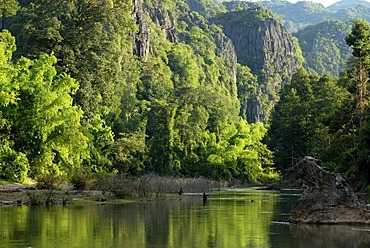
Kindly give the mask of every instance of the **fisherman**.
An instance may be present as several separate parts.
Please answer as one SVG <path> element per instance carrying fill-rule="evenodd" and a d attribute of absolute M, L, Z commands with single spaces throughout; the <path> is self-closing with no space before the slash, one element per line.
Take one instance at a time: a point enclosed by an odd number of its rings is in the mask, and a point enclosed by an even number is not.
<path fill-rule="evenodd" d="M 204 203 L 204 206 L 207 201 L 208 196 L 204 191 L 203 196 L 203 205 Z"/>

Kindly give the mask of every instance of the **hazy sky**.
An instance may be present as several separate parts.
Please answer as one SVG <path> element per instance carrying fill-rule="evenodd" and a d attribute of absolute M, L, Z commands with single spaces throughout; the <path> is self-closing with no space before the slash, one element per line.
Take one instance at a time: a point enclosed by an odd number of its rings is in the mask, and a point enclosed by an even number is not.
<path fill-rule="evenodd" d="M 341 0 L 309 0 L 316 3 L 321 3 L 323 5 L 327 7 L 328 6 L 329 6 L 334 3 L 339 1 Z M 287 0 L 293 3 L 297 2 L 297 0 Z"/>
<path fill-rule="evenodd" d="M 306 0 L 306 1 L 317 2 L 315 3 L 320 3 L 326 7 L 336 2 L 341 1 L 339 0 Z M 299 1 L 303 1 L 305 0 L 287 0 L 290 2 L 294 3 Z M 256 1 L 260 1 L 258 0 L 252 0 L 256 2 Z"/>

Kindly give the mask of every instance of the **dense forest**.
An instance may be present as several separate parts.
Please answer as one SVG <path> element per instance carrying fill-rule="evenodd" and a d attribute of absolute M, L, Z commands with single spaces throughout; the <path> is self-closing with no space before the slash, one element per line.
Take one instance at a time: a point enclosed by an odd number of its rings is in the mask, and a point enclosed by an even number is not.
<path fill-rule="evenodd" d="M 344 22 L 344 21 L 332 19 L 315 25 L 309 26 L 301 30 L 294 34 L 298 39 L 302 50 L 303 56 L 305 59 L 306 67 L 310 72 L 314 72 L 320 75 L 328 74 L 338 76 L 340 75 L 342 71 L 346 69 L 349 60 L 351 56 L 351 48 L 345 43 L 345 38 L 348 34 L 353 24 L 351 21 Z"/>
<path fill-rule="evenodd" d="M 364 20 L 353 21 L 349 26 L 343 24 L 343 41 L 336 44 L 353 55 L 341 58 L 339 63 L 332 65 L 334 72 L 320 69 L 320 63 L 329 63 L 312 56 L 304 61 L 306 53 L 302 53 L 298 42 L 300 36 L 315 37 L 302 33 L 293 37 L 270 11 L 258 4 L 250 5 L 209 0 L 79 0 L 75 1 L 29 0 L 0 2 L 1 13 L 0 54 L 0 177 L 6 180 L 21 182 L 30 177 L 42 184 L 58 178 L 71 178 L 77 174 L 117 174 L 136 176 L 150 173 L 186 177 L 202 177 L 218 180 L 240 180 L 246 182 L 259 182 L 276 179 L 288 173 L 293 164 L 306 155 L 316 156 L 326 166 L 342 173 L 362 187 L 369 185 L 370 174 L 369 159 L 370 117 L 367 86 L 370 67 L 370 25 Z M 237 36 L 245 31 L 252 36 Z"/>
<path fill-rule="evenodd" d="M 272 155 L 262 140 L 267 130 L 262 123 L 249 124 L 239 115 L 240 109 L 238 90 L 245 90 L 255 78 L 247 67 L 236 65 L 232 44 L 222 32 L 219 26 L 209 24 L 206 19 L 195 12 L 191 12 L 187 4 L 182 1 L 89 1 L 19 1 L 19 7 L 14 3 L 14 9 L 8 9 L 9 5 L 2 5 L 4 15 L 18 14 L 3 20 L 7 28 L 2 30 L 1 63 L 2 67 L 1 104 L 1 169 L 3 178 L 20 182 L 29 176 L 41 182 L 48 181 L 52 177 L 69 177 L 74 173 L 103 172 L 133 175 L 153 173 L 163 175 L 196 176 L 227 180 L 234 178 L 251 181 L 278 177 L 272 169 Z M 236 69 L 243 73 L 236 82 Z"/>

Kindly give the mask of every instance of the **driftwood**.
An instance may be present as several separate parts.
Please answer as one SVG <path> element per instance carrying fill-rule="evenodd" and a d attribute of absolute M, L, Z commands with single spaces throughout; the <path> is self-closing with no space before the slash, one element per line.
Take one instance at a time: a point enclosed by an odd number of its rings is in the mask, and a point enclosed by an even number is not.
<path fill-rule="evenodd" d="M 337 173 L 333 173 L 318 165 L 318 160 L 307 156 L 302 161 L 297 164 L 297 177 L 303 181 L 303 191 L 302 195 L 293 208 L 290 215 L 290 221 L 297 223 L 311 223 L 334 224 L 370 224 L 370 212 L 365 205 L 352 189 L 350 185 L 344 177 Z"/>

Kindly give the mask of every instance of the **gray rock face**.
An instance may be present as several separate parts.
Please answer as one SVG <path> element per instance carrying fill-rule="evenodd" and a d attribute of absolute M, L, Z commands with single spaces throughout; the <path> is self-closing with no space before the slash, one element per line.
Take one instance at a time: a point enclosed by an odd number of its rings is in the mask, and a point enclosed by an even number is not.
<path fill-rule="evenodd" d="M 299 47 L 290 33 L 268 12 L 258 7 L 237 11 L 228 12 L 212 19 L 213 22 L 222 25 L 224 33 L 231 39 L 235 48 L 239 64 L 248 66 L 254 74 L 258 76 L 258 80 L 260 87 L 257 94 L 251 97 L 245 104 L 248 122 L 252 123 L 267 120 L 274 105 L 278 100 L 278 93 L 285 83 L 288 83 L 292 75 L 300 68 L 302 64 Z"/>
<path fill-rule="evenodd" d="M 155 1 L 150 7 L 146 5 L 140 0 L 133 0 L 134 10 L 132 14 L 138 25 L 139 29 L 138 33 L 132 35 L 135 41 L 135 55 L 139 56 L 145 60 L 145 58 L 151 51 L 150 42 L 152 38 L 150 26 L 146 13 L 148 13 L 150 18 L 156 25 L 160 27 L 163 33 L 163 37 L 168 40 L 172 42 L 178 42 L 175 32 L 176 19 L 174 17 L 171 12 L 163 8 L 164 7 Z"/>
<path fill-rule="evenodd" d="M 231 40 L 223 33 L 217 31 L 214 35 L 215 43 L 217 47 L 216 54 L 221 57 L 225 59 L 228 63 L 229 67 L 229 74 L 236 82 L 237 70 L 237 59 L 236 52 Z"/>
<path fill-rule="evenodd" d="M 300 199 L 298 200 L 293 209 L 290 216 L 290 221 L 301 223 L 320 223 L 333 224 L 354 223 L 358 224 L 362 223 L 366 224 L 370 224 L 370 212 L 367 211 L 365 205 L 358 197 L 352 189 L 347 180 L 337 173 L 333 173 L 326 170 L 318 165 L 316 160 L 311 157 L 306 157 L 297 165 L 299 168 L 296 176 L 303 181 L 303 193 Z"/>
<path fill-rule="evenodd" d="M 150 45 L 151 33 L 149 24 L 145 19 L 145 13 L 144 13 L 142 0 L 132 0 L 133 2 L 134 10 L 132 14 L 132 16 L 136 21 L 137 23 L 139 28 L 139 32 L 136 34 L 132 34 L 135 42 L 135 46 L 134 51 L 135 55 L 140 56 L 138 57 L 144 58 L 149 54 L 150 50 Z"/>
<path fill-rule="evenodd" d="M 153 2 L 150 7 L 141 0 L 133 0 L 134 10 L 132 14 L 138 25 L 139 29 L 138 33 L 132 35 L 135 41 L 135 54 L 145 60 L 145 58 L 151 51 L 150 43 L 152 38 L 150 26 L 148 18 L 159 27 L 161 28 L 163 34 L 163 38 L 173 43 L 175 43 L 185 39 L 182 35 L 177 33 L 175 28 L 176 22 L 180 20 L 185 22 L 190 27 L 197 26 L 203 29 L 209 29 L 208 24 L 185 8 L 182 8 L 178 10 L 177 16 L 169 10 L 163 7 L 160 2 Z M 231 40 L 222 32 L 214 31 L 214 40 L 217 47 L 216 54 L 226 60 L 229 66 L 229 74 L 236 82 L 237 61 L 236 52 Z M 147 12 L 150 15 L 146 15 Z"/>

